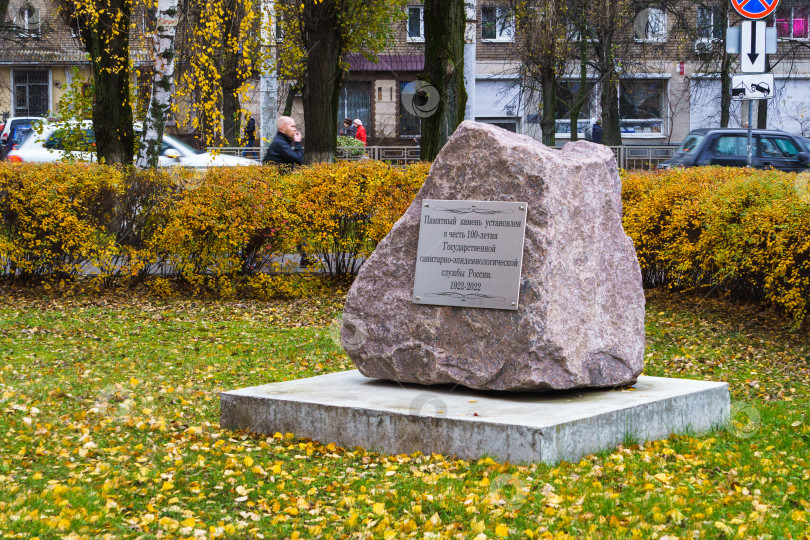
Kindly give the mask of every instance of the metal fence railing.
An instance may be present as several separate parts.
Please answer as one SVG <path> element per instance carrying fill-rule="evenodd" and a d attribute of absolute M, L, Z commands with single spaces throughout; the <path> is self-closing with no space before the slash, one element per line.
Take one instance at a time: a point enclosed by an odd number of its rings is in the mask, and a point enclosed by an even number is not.
<path fill-rule="evenodd" d="M 655 169 L 658 164 L 671 158 L 678 146 L 674 145 L 626 145 L 610 147 L 616 157 L 618 168 L 623 169 Z M 350 161 L 369 159 L 382 161 L 397 165 L 406 165 L 420 161 L 420 149 L 416 146 L 369 146 L 364 148 L 350 147 L 341 147 L 337 149 L 336 159 Z M 216 151 L 222 154 L 240 156 L 260 161 L 260 150 L 256 148 L 228 147 L 210 147 L 207 151 Z"/>
<path fill-rule="evenodd" d="M 420 161 L 420 148 L 417 146 L 369 146 L 364 148 L 350 147 L 341 147 L 337 149 L 336 159 L 341 160 L 353 161 L 364 159 L 369 159 L 382 161 L 397 165 L 406 165 Z"/>
<path fill-rule="evenodd" d="M 618 167 L 621 169 L 643 169 L 647 170 L 656 168 L 658 164 L 671 158 L 678 147 L 677 145 L 626 145 L 624 146 L 612 146 L 610 147 L 616 157 Z"/>

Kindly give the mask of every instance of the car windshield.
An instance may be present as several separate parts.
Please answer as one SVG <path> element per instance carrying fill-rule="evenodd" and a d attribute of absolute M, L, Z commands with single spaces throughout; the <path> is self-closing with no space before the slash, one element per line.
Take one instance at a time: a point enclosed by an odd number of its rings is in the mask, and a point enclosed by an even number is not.
<path fill-rule="evenodd" d="M 169 135 L 164 135 L 165 143 L 169 144 L 175 148 L 186 154 L 197 155 L 204 154 L 205 151 L 196 149 Z M 163 147 L 161 150 L 163 151 Z"/>
<path fill-rule="evenodd" d="M 705 135 L 699 134 L 689 134 L 678 149 L 678 153 L 689 153 L 694 151 L 703 139 Z"/>

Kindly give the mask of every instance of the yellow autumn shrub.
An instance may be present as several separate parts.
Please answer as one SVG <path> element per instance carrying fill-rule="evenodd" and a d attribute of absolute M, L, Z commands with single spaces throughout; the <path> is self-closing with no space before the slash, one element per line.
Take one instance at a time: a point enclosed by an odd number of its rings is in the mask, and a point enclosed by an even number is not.
<path fill-rule="evenodd" d="M 116 187 L 121 181 L 120 170 L 89 164 L 54 164 L 22 165 L 4 162 L 0 164 L 0 259 L 5 273 L 27 282 L 47 277 L 61 278 L 74 276 L 85 266 L 91 263 L 103 248 L 104 240 L 103 224 L 113 212 Z"/>
<path fill-rule="evenodd" d="M 84 163 L 21 164 L 2 163 L 0 167 L 0 262 L 4 273 L 24 282 L 75 277 L 82 269 L 91 269 L 99 286 L 108 286 L 119 280 L 148 270 L 153 257 L 147 252 L 144 238 L 153 232 L 163 208 L 170 203 L 175 185 L 164 172 L 142 171 Z"/>
<path fill-rule="evenodd" d="M 369 255 L 408 207 L 427 176 L 429 164 L 422 163 L 404 167 L 395 167 L 379 161 L 363 160 L 356 162 L 340 162 L 332 164 L 319 164 L 299 169 L 290 175 L 294 182 L 295 210 L 300 218 L 300 243 L 304 251 L 318 254 L 327 272 L 336 277 L 353 277 L 358 270 L 363 258 Z"/>
<path fill-rule="evenodd" d="M 145 278 L 150 275 L 179 276 L 198 291 L 215 292 L 222 297 L 295 297 L 315 294 L 324 287 L 318 279 L 279 276 L 283 261 L 297 265 L 298 250 L 317 255 L 329 275 L 350 278 L 410 204 L 428 173 L 428 163 L 403 168 L 372 161 L 361 162 L 312 165 L 283 175 L 274 167 L 224 167 L 196 173 L 179 170 L 140 171 L 94 164 L 58 163 L 43 165 L 0 163 L 0 263 L 4 274 L 17 278 L 70 278 L 88 269 L 94 288 L 110 287 L 124 280 Z M 172 291 L 163 280 L 153 285 L 164 296 Z"/>
<path fill-rule="evenodd" d="M 810 292 L 810 199 L 805 174 L 718 167 L 700 167 L 662 172 L 623 172 L 624 228 L 634 241 L 644 276 L 646 285 L 666 285 L 672 288 L 710 287 L 737 298 L 756 299 L 778 307 L 799 323 L 806 317 Z"/>
<path fill-rule="evenodd" d="M 227 296 L 236 295 L 232 276 L 252 274 L 259 271 L 272 269 L 277 258 L 290 250 L 298 228 L 298 216 L 291 211 L 290 176 L 281 175 L 275 167 L 224 167 L 209 169 L 194 188 L 183 190 L 170 208 L 164 224 L 150 239 L 149 246 L 151 252 L 170 262 L 171 266 L 187 281 L 199 287 L 208 286 Z"/>

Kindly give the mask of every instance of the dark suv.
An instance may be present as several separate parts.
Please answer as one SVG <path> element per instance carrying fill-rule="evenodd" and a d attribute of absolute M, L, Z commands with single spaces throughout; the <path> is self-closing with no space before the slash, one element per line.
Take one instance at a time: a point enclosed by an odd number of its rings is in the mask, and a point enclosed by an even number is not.
<path fill-rule="evenodd" d="M 743 167 L 747 166 L 747 129 L 710 129 L 706 128 L 691 131 L 673 156 L 667 161 L 660 164 L 659 169 L 711 165 L 717 165 Z M 752 166 L 756 168 L 773 168 L 788 172 L 807 170 L 810 165 L 810 149 L 805 138 L 779 131 L 769 130 L 753 130 L 752 145 Z"/>

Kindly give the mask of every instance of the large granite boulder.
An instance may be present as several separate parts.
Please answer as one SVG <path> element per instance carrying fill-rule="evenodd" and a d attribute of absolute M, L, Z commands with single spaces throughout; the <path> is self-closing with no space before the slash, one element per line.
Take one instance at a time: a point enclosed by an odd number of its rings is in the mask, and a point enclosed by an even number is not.
<path fill-rule="evenodd" d="M 516 391 L 620 386 L 634 383 L 644 364 L 644 298 L 640 269 L 631 239 L 624 233 L 621 221 L 620 179 L 611 149 L 585 141 L 566 144 L 561 150 L 552 149 L 531 138 L 488 125 L 468 121 L 461 124 L 434 162 L 424 185 L 415 200 L 362 267 L 346 298 L 341 335 L 343 345 L 363 376 L 423 384 L 457 383 L 470 388 Z M 412 298 L 422 199 L 502 201 L 528 202 L 518 310 L 482 309 L 414 304 Z"/>

